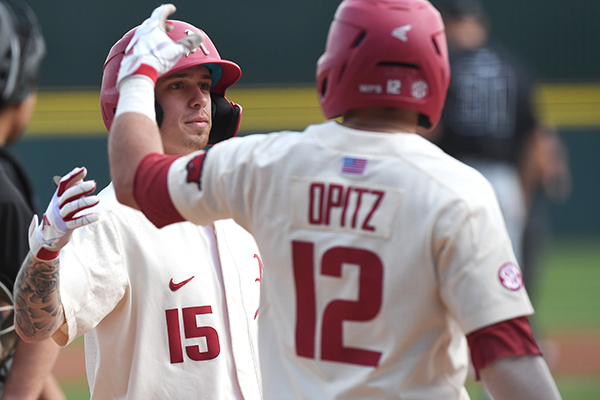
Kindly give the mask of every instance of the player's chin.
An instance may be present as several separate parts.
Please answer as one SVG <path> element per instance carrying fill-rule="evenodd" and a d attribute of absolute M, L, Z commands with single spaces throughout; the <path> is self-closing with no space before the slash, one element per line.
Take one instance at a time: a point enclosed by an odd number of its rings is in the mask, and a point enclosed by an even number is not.
<path fill-rule="evenodd" d="M 209 137 L 209 132 L 204 132 L 201 134 L 197 134 L 189 135 L 186 141 L 187 143 L 187 147 L 193 151 L 200 150 L 204 149 L 207 146 Z"/>
<path fill-rule="evenodd" d="M 184 123 L 184 130 L 189 136 L 196 137 L 204 137 L 208 138 L 211 129 L 211 125 L 207 123 Z"/>

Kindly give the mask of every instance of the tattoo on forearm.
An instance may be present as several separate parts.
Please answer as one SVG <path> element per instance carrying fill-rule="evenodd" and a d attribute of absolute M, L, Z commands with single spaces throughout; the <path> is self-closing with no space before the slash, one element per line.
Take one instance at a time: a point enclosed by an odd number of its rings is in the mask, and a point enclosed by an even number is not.
<path fill-rule="evenodd" d="M 52 261 L 46 261 L 36 260 L 34 263 L 29 254 L 17 277 L 15 288 L 15 309 L 16 315 L 15 322 L 25 335 L 32 338 L 38 332 L 53 332 L 62 325 L 64 318 L 61 304 L 59 286 L 59 259 Z"/>

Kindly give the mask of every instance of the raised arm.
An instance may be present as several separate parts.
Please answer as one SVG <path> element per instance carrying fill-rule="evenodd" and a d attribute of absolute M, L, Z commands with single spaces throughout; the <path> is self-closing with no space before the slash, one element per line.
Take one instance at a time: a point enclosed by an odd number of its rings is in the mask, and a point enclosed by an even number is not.
<path fill-rule="evenodd" d="M 162 143 L 156 122 L 141 113 L 133 112 L 127 112 L 116 117 L 112 125 L 108 144 L 111 176 L 118 202 L 137 209 L 141 209 L 135 200 L 133 192 L 134 188 L 135 173 L 140 162 L 147 154 L 154 152 L 163 153 Z M 141 83 L 143 87 L 144 82 L 133 82 L 138 79 L 134 77 L 123 84 L 124 88 Z M 151 87 L 152 99 L 154 99 L 153 85 Z M 127 89 L 121 91 L 121 99 Z"/>
<path fill-rule="evenodd" d="M 62 178 L 40 224 L 35 214 L 29 229 L 29 241 L 30 251 L 18 274 L 14 287 L 15 305 L 15 330 L 25 342 L 39 341 L 50 338 L 53 334 L 65 321 L 60 297 L 59 280 L 60 249 L 67 244 L 74 229 L 92 223 L 98 219 L 98 215 L 94 213 L 81 214 L 82 212 L 98 203 L 98 196 L 90 195 L 95 189 L 96 185 L 94 181 L 83 181 L 88 171 L 84 168 L 76 168 Z"/>
<path fill-rule="evenodd" d="M 155 9 L 150 17 L 137 28 L 133 37 L 126 50 L 126 54 L 121 62 L 117 82 L 119 97 L 115 118 L 111 127 L 108 146 L 111 176 L 117 197 L 121 203 L 140 209 L 133 194 L 136 170 L 141 160 L 148 154 L 153 152 L 164 153 L 159 130 L 155 120 L 154 97 L 154 88 L 157 78 L 169 71 L 183 55 L 199 46 L 204 38 L 198 34 L 190 35 L 176 43 L 165 33 L 173 27 L 165 19 L 177 10 L 173 4 L 165 4 Z"/>

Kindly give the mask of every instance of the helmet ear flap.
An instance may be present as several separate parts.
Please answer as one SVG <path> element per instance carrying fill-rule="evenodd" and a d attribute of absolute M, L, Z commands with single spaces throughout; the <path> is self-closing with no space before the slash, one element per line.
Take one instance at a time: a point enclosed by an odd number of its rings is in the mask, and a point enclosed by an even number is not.
<path fill-rule="evenodd" d="M 210 133 L 208 145 L 213 145 L 221 141 L 234 137 L 237 133 L 238 130 L 242 112 L 242 107 L 235 103 L 231 102 L 222 95 L 215 93 L 211 93 L 212 111 L 212 127 Z"/>
<path fill-rule="evenodd" d="M 156 101 L 155 102 L 155 109 L 156 121 L 159 128 L 161 127 L 164 115 L 164 112 L 160 104 Z"/>

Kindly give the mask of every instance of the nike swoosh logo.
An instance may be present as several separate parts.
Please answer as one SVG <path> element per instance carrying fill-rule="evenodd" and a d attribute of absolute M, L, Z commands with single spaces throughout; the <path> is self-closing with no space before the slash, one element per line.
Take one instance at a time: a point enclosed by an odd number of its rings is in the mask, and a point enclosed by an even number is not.
<path fill-rule="evenodd" d="M 169 284 L 170 290 L 174 292 L 178 290 L 184 286 L 186 284 L 191 281 L 194 277 L 194 276 L 191 277 L 181 282 L 177 283 L 174 282 L 173 279 L 171 279 Z"/>

